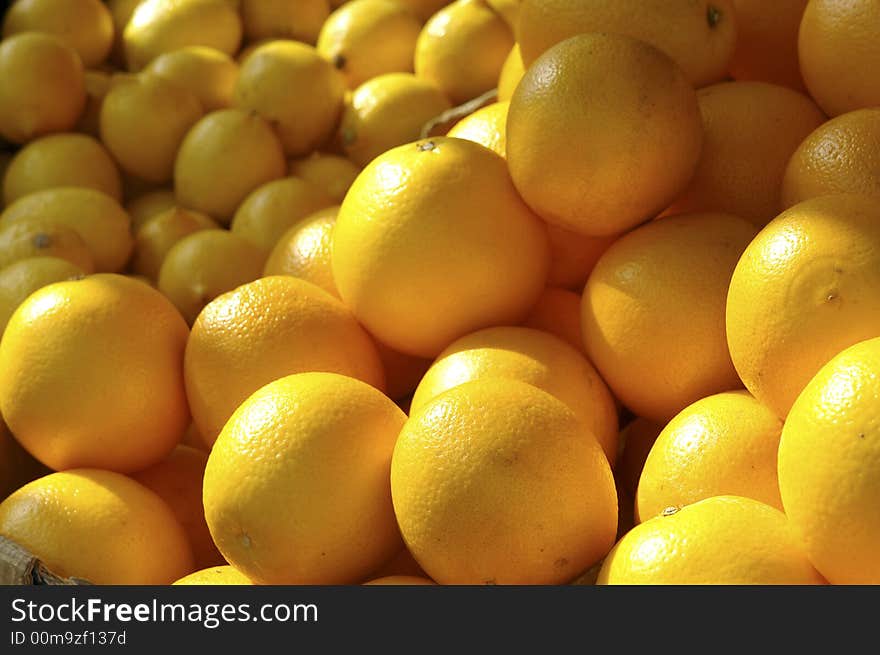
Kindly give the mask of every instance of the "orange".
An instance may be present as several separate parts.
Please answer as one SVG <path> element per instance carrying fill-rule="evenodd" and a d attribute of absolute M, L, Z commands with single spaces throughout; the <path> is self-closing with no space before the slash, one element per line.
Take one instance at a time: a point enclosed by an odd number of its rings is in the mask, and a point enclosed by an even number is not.
<path fill-rule="evenodd" d="M 85 187 L 101 191 L 119 201 L 122 197 L 122 186 L 120 174 L 115 162 L 103 145 L 92 137 L 80 134 L 55 134 L 36 139 L 20 150 L 10 164 L 3 179 L 4 200 L 7 205 L 30 193 L 56 187 Z"/>
<path fill-rule="evenodd" d="M 410 9 L 396 0 L 352 0 L 332 13 L 328 20 L 323 24 L 317 43 L 317 51 L 345 76 L 348 86 L 352 89 L 373 78 L 386 73 L 413 71 L 415 46 L 423 24 Z"/>
<path fill-rule="evenodd" d="M 378 390 L 359 380 L 332 373 L 305 373 L 281 378 L 257 390 L 234 412 L 213 446 L 205 473 L 204 494 L 205 513 L 213 538 L 228 561 L 255 582 L 265 584 L 355 584 L 401 549 L 401 541 L 392 504 L 389 471 L 395 442 L 407 416 Z M 298 497 L 306 502 L 290 503 Z"/>
<path fill-rule="evenodd" d="M 44 257 L 62 258 L 86 273 L 94 272 L 94 258 L 82 238 L 72 228 L 36 218 L 27 221 L 13 221 L 0 223 L 0 270 L 25 258 Z"/>
<path fill-rule="evenodd" d="M 327 0 L 242 0 L 240 4 L 245 37 L 251 42 L 269 39 L 290 39 L 315 44 L 322 25 L 330 15 L 330 7 Z"/>
<path fill-rule="evenodd" d="M 512 97 L 519 82 L 525 74 L 525 68 L 523 63 L 519 44 L 515 44 L 508 55 L 502 67 L 498 82 L 498 102 L 509 101 Z"/>
<path fill-rule="evenodd" d="M 166 502 L 183 528 L 192 547 L 195 568 L 201 569 L 226 564 L 212 540 L 205 518 L 202 500 L 202 490 L 204 473 L 208 458 L 207 452 L 179 444 L 164 460 L 131 476 L 137 481 L 154 492 Z"/>
<path fill-rule="evenodd" d="M 581 294 L 570 291 L 556 288 L 548 287 L 539 298 L 523 326 L 545 331 L 558 337 L 585 355 L 586 353 L 583 343 L 580 318 Z"/>
<path fill-rule="evenodd" d="M 135 196 L 125 204 L 125 208 L 131 219 L 131 232 L 136 235 L 142 226 L 152 218 L 161 213 L 178 205 L 173 190 L 167 189 L 160 189 L 142 193 Z"/>
<path fill-rule="evenodd" d="M 854 193 L 880 195 L 880 107 L 852 111 L 836 117 L 824 123 L 805 138 L 789 160 L 782 183 L 782 208 L 786 209 L 810 198 L 829 194 Z"/>
<path fill-rule="evenodd" d="M 22 486 L 35 479 L 52 472 L 34 458 L 18 443 L 5 424 L 0 419 L 0 502 Z"/>
<path fill-rule="evenodd" d="M 393 586 L 408 586 L 433 585 L 437 584 L 426 578 L 411 576 L 390 576 L 379 578 L 363 583 L 366 585 Z"/>
<path fill-rule="evenodd" d="M 22 259 L 0 269 L 0 335 L 4 330 L 15 310 L 34 292 L 52 283 L 84 277 L 85 273 L 82 269 L 67 260 L 48 256 L 41 256 Z"/>
<path fill-rule="evenodd" d="M 120 275 L 97 274 L 79 280 L 54 283 L 32 294 L 12 315 L 0 344 L 0 410 L 10 429 L 31 454 L 55 470 L 89 466 L 127 473 L 147 467 L 163 459 L 181 439 L 189 420 L 182 365 L 188 332 L 185 324 L 168 300 L 151 287 Z"/>
<path fill-rule="evenodd" d="M 665 426 L 637 416 L 621 431 L 618 441 L 620 448 L 620 453 L 615 468 L 615 474 L 620 491 L 626 495 L 629 501 L 634 501 L 640 477 L 650 451 L 657 438 Z"/>
<path fill-rule="evenodd" d="M 301 220 L 283 234 L 271 252 L 264 268 L 264 276 L 288 275 L 302 279 L 312 283 L 335 296 L 339 295 L 333 278 L 331 261 L 332 233 L 340 207 L 332 206 L 314 213 Z"/>
<path fill-rule="evenodd" d="M 407 548 L 404 547 L 390 560 L 382 565 L 379 569 L 369 576 L 370 579 L 378 579 L 388 577 L 395 577 L 399 576 L 421 578 L 427 579 L 426 575 Z"/>
<path fill-rule="evenodd" d="M 203 109 L 196 95 L 187 88 L 159 76 L 146 74 L 128 78 L 113 85 L 105 97 L 101 108 L 100 121 L 101 138 L 125 171 L 145 181 L 160 184 L 169 182 L 173 177 L 175 158 L 188 131 L 202 118 Z"/>
<path fill-rule="evenodd" d="M 804 80 L 811 95 L 827 114 L 833 117 L 853 110 L 880 105 L 880 80 L 870 72 L 880 67 L 880 41 L 877 37 L 876 27 L 880 21 L 880 4 L 875 0 L 810 0 L 803 15 L 799 32 L 799 60 Z"/>
<path fill-rule="evenodd" d="M 757 232 L 745 219 L 723 214 L 690 214 L 670 217 L 639 228 L 617 240 L 601 258 L 589 278 L 583 295 L 582 314 L 583 337 L 588 355 L 617 398 L 636 415 L 664 423 L 693 402 L 712 394 L 742 388 L 728 350 L 725 332 L 725 306 L 730 279 L 739 258 Z"/>
<path fill-rule="evenodd" d="M 450 102 L 436 84 L 407 73 L 390 73 L 374 78 L 357 88 L 346 103 L 339 132 L 342 147 L 348 158 L 360 166 L 365 166 L 378 156 L 394 148 L 420 139 L 424 126 L 450 108 Z"/>
<path fill-rule="evenodd" d="M 442 137 L 395 148 L 372 162 L 357 179 L 342 204 L 333 235 L 332 264 L 334 278 L 343 301 L 372 334 L 395 350 L 416 356 L 434 357 L 456 338 L 485 327 L 522 322 L 542 291 L 547 277 L 549 251 L 545 226 L 524 204 L 512 186 L 504 159 L 487 149 L 466 140 Z"/>
<path fill-rule="evenodd" d="M 564 403 L 534 386 L 516 380 L 484 379 L 457 386 L 411 414 L 398 438 L 391 464 L 391 486 L 395 512 L 405 543 L 430 578 L 442 584 L 557 584 L 569 582 L 604 556 L 612 546 L 617 525 L 617 502 L 611 470 L 604 454 L 589 430 Z"/>
<path fill-rule="evenodd" d="M 162 54 L 188 46 L 208 46 L 231 56 L 238 51 L 242 38 L 242 23 L 237 3 L 226 0 L 176 0 L 172 3 L 165 0 L 143 0 L 134 10 L 124 29 L 123 36 L 124 51 L 129 70 L 138 71 Z"/>
<path fill-rule="evenodd" d="M 514 44 L 514 37 L 509 24 L 484 0 L 456 0 L 433 15 L 423 27 L 416 44 L 414 67 L 416 75 L 436 84 L 454 104 L 460 104 L 475 98 L 495 88 L 506 58 Z"/>
<path fill-rule="evenodd" d="M 736 80 L 751 80 L 783 85 L 803 92 L 805 88 L 800 71 L 798 48 L 798 37 L 801 20 L 809 0 L 779 0 L 769 3 L 764 0 L 731 0 L 736 13 L 737 35 L 736 47 L 730 62 L 729 71 Z"/>
<path fill-rule="evenodd" d="M 33 553 L 56 575 L 83 579 L 97 585 L 166 585 L 192 571 L 192 554 L 184 533 L 170 509 L 156 494 L 122 474 L 94 469 L 76 469 L 44 476 L 23 486 L 0 504 L 0 533 Z"/>
<path fill-rule="evenodd" d="M 218 225 L 205 214 L 174 207 L 156 215 L 145 223 L 136 233 L 134 252 L 130 267 L 133 272 L 154 281 L 158 280 L 162 264 L 168 253 L 178 241 L 199 230 L 219 229 Z"/>
<path fill-rule="evenodd" d="M 669 506 L 681 507 L 712 496 L 735 495 L 755 499 L 782 511 L 777 475 L 776 458 L 783 423 L 774 413 L 745 391 L 734 391 L 709 396 L 685 408 L 666 425 L 651 448 L 640 477 L 636 499 L 636 520 L 640 522 L 661 514 Z"/>
<path fill-rule="evenodd" d="M 825 116 L 809 97 L 789 88 L 760 82 L 730 82 L 707 87 L 699 91 L 698 98 L 704 126 L 704 145 L 696 171 L 689 185 L 671 206 L 667 213 L 710 211 L 731 213 L 750 220 L 761 228 L 779 213 L 781 187 L 788 161 L 804 139 L 825 121 Z"/>
<path fill-rule="evenodd" d="M 228 55 L 215 49 L 202 46 L 189 46 L 160 55 L 147 66 L 146 72 L 157 75 L 188 89 L 196 96 L 203 109 L 207 112 L 229 108 L 232 104 L 235 85 L 239 74 L 238 64 Z"/>
<path fill-rule="evenodd" d="M 695 88 L 724 79 L 736 44 L 737 26 L 732 0 L 522 0 L 518 36 L 524 62 L 527 68 L 543 53 L 557 43 L 583 32 L 596 32 L 620 34 L 651 44 L 667 54 L 680 66 Z"/>
<path fill-rule="evenodd" d="M 97 190 L 78 187 L 58 187 L 32 193 L 9 205 L 0 215 L 0 225 L 16 222 L 31 222 L 38 219 L 42 224 L 50 224 L 73 229 L 81 238 L 92 254 L 96 272 L 117 272 L 123 269 L 132 251 L 133 241 L 130 231 L 130 218 L 123 208 L 112 198 Z"/>
<path fill-rule="evenodd" d="M 230 228 L 232 232 L 245 238 L 262 249 L 268 254 L 286 231 L 303 219 L 318 211 L 333 205 L 333 199 L 318 186 L 298 177 L 286 177 L 266 184 L 256 189 L 246 197 L 234 215 Z"/>
<path fill-rule="evenodd" d="M 86 95 L 83 65 L 76 52 L 57 37 L 42 33 L 26 32 L 2 40 L 0 44 L 0 78 L 4 81 L 0 88 L 0 137 L 17 144 L 22 144 L 44 135 L 73 129 L 85 109 Z"/>
<path fill-rule="evenodd" d="M 607 236 L 623 232 L 657 215 L 687 186 L 699 158 L 703 135 L 696 94 L 681 70 L 667 55 L 645 43 L 620 35 L 586 34 L 558 43 L 530 66 L 511 99 L 507 128 L 507 154 L 511 175 L 517 188 L 531 208 L 550 223 L 589 236 Z"/>
<path fill-rule="evenodd" d="M 205 306 L 220 295 L 261 277 L 266 255 L 261 249 L 239 235 L 220 229 L 209 229 L 201 228 L 194 231 L 180 239 L 166 252 L 160 268 L 157 282 L 159 290 L 169 298 L 190 326 Z"/>
<path fill-rule="evenodd" d="M 233 567 L 228 565 L 221 565 L 212 567 L 194 572 L 172 583 L 175 586 L 206 585 L 253 585 L 252 581 Z"/>
<path fill-rule="evenodd" d="M 880 335 L 880 207 L 875 196 L 837 195 L 809 199 L 787 210 L 763 229 L 743 253 L 730 282 L 726 314 L 727 339 L 732 360 L 746 388 L 758 399 L 784 419 L 798 395 L 821 367 L 843 349 L 860 341 Z"/>
<path fill-rule="evenodd" d="M 810 381 L 794 403 L 783 428 L 778 459 L 779 481 L 783 504 L 790 521 L 802 539 L 809 557 L 818 570 L 833 584 L 880 584 L 880 554 L 876 548 L 880 535 L 880 519 L 876 510 L 880 499 L 880 431 L 878 417 L 880 402 L 880 339 L 874 338 L 856 344 L 842 351 L 823 367 Z"/>
<path fill-rule="evenodd" d="M 73 130 L 77 132 L 100 139 L 100 113 L 104 99 L 117 78 L 112 74 L 107 72 L 86 70 L 84 74 L 84 82 L 86 93 L 86 106 Z"/>
<path fill-rule="evenodd" d="M 807 558 L 802 544 L 782 512 L 753 499 L 727 495 L 708 498 L 682 508 L 669 508 L 665 513 L 637 526 L 621 539 L 605 559 L 598 578 L 599 585 L 821 585 L 825 582 Z"/>
<path fill-rule="evenodd" d="M 548 225 L 551 253 L 551 267 L 547 282 L 549 286 L 581 291 L 594 267 L 602 255 L 617 239 L 618 235 L 595 237 L 580 234 L 555 225 Z"/>
<path fill-rule="evenodd" d="M 614 400 L 607 387 L 588 360 L 561 339 L 547 333 L 523 327 L 487 328 L 456 340 L 440 354 L 422 379 L 413 397 L 411 411 L 415 413 L 446 391 L 471 381 L 490 379 L 509 379 L 528 383 L 552 395 L 566 404 L 575 414 L 601 446 L 612 466 L 617 453 L 618 422 Z"/>
<path fill-rule="evenodd" d="M 360 172 L 360 168 L 347 158 L 333 154 L 316 152 L 307 157 L 294 160 L 289 163 L 289 174 L 303 179 L 322 188 L 336 203 L 341 203 L 350 187 Z"/>
<path fill-rule="evenodd" d="M 205 213 L 219 221 L 228 223 L 241 203 L 253 190 L 266 183 L 284 176 L 286 167 L 282 145 L 271 125 L 265 120 L 251 112 L 238 109 L 230 109 L 213 112 L 203 118 L 188 132 L 179 149 L 175 163 L 174 182 L 177 199 L 183 206 Z"/>
<path fill-rule="evenodd" d="M 496 102 L 483 107 L 464 118 L 450 129 L 446 136 L 469 140 L 484 146 L 495 152 L 502 157 L 506 157 L 506 124 L 509 106 L 509 102 Z"/>
<path fill-rule="evenodd" d="M 293 41 L 271 41 L 256 48 L 242 63 L 234 95 L 234 103 L 238 108 L 256 112 L 272 124 L 279 136 L 286 154 L 292 158 L 308 154 L 326 142 L 337 127 L 342 110 L 345 85 L 344 77 L 312 47 L 306 44 Z"/>
<path fill-rule="evenodd" d="M 85 67 L 97 67 L 108 57 L 113 43 L 114 29 L 112 16 L 106 5 L 99 0 L 81 0 L 75 3 L 68 0 L 15 0 L 9 8 L 3 21 L 2 37 L 6 38 L 22 32 L 40 32 L 54 35 L 76 51 Z"/>
<path fill-rule="evenodd" d="M 380 389 L 384 383 L 384 374 L 373 342 L 349 311 L 334 297 L 308 282 L 287 276 L 271 276 L 242 286 L 217 298 L 208 305 L 194 323 L 186 351 L 185 370 L 188 397 L 196 426 L 208 444 L 213 443 L 226 422 L 238 406 L 260 387 L 281 377 L 301 372 L 320 371 L 338 373 L 362 380 Z"/>

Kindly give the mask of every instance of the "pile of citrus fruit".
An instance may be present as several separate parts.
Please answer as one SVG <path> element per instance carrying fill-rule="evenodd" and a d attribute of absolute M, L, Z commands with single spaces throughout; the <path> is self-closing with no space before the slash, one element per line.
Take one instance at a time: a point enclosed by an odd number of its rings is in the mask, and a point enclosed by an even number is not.
<path fill-rule="evenodd" d="M 3 17 L 0 45 L 0 413 L 0 535 L 27 549 L 59 575 L 104 584 L 880 584 L 880 75 L 880 0 L 14 0 Z"/>

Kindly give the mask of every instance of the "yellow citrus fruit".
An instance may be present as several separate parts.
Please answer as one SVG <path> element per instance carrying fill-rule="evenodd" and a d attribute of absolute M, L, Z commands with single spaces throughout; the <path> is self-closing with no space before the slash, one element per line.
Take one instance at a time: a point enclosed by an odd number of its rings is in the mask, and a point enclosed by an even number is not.
<path fill-rule="evenodd" d="M 414 68 L 416 75 L 436 84 L 454 104 L 461 104 L 495 88 L 506 58 L 515 42 L 512 30 L 502 16 L 489 6 L 486 0 L 456 0 L 432 16 L 424 26 L 418 38 L 415 51 Z"/>
<path fill-rule="evenodd" d="M 124 50 L 128 67 L 133 71 L 139 71 L 160 55 L 184 47 L 198 45 L 210 47 L 232 56 L 238 51 L 242 38 L 242 23 L 236 3 L 225 0 L 176 0 L 172 3 L 165 0 L 145 0 L 137 6 L 126 25 L 123 35 Z"/>
<path fill-rule="evenodd" d="M 549 264 L 549 251 L 545 226 L 524 204 L 511 183 L 504 159 L 484 147 L 461 139 L 441 137 L 398 147 L 374 160 L 357 179 L 342 204 L 333 235 L 332 264 L 335 282 L 344 302 L 373 335 L 397 351 L 432 358 L 458 337 L 488 326 L 519 323 L 525 318 L 544 288 Z"/>
<path fill-rule="evenodd" d="M 396 0 L 352 0 L 332 13 L 321 29 L 317 44 L 317 51 L 344 75 L 349 87 L 353 89 L 373 78 L 386 73 L 413 71 L 415 46 L 423 24 L 410 9 Z"/>
<path fill-rule="evenodd" d="M 617 523 L 617 499 L 609 463 L 589 430 L 564 403 L 534 386 L 515 380 L 485 379 L 457 386 L 410 415 L 398 438 L 391 464 L 391 487 L 395 511 L 405 543 L 429 576 L 440 584 L 557 584 L 569 582 L 604 556 L 613 544 Z"/>
<path fill-rule="evenodd" d="M 136 235 L 142 226 L 152 218 L 161 213 L 178 205 L 173 189 L 160 189 L 155 191 L 150 191 L 136 195 L 124 206 L 131 219 L 131 232 Z"/>
<path fill-rule="evenodd" d="M 807 199 L 824 195 L 846 193 L 860 193 L 880 196 L 880 107 L 852 111 L 838 116 L 824 123 L 805 138 L 795 151 L 787 165 L 782 184 L 782 208 L 787 209 Z"/>
<path fill-rule="evenodd" d="M 374 579 L 362 584 L 366 585 L 391 586 L 410 586 L 435 585 L 437 584 L 427 578 L 412 576 L 406 576 L 401 575 L 397 576 L 388 576 L 381 578 Z"/>
<path fill-rule="evenodd" d="M 0 88 L 0 137 L 14 143 L 21 144 L 46 134 L 71 130 L 77 123 L 86 106 L 85 80 L 83 66 L 76 52 L 56 37 L 44 33 L 26 32 L 2 40 L 0 44 L 0 79 L 4 80 Z"/>
<path fill-rule="evenodd" d="M 184 206 L 207 214 L 219 221 L 228 222 L 249 193 L 264 184 L 284 176 L 286 167 L 282 145 L 270 124 L 258 115 L 238 108 L 213 112 L 205 116 L 189 131 L 179 149 L 175 163 L 174 175 L 175 191 L 179 202 Z"/>
<path fill-rule="evenodd" d="M 133 272 L 154 281 L 158 280 L 163 261 L 175 244 L 187 236 L 199 230 L 219 229 L 218 224 L 205 215 L 194 211 L 174 207 L 156 215 L 144 224 L 136 233 L 133 257 L 130 267 Z"/>
<path fill-rule="evenodd" d="M 742 381 L 750 392 L 784 419 L 797 396 L 821 367 L 843 349 L 857 342 L 880 335 L 880 205 L 875 197 L 843 194 L 809 199 L 787 210 L 763 229 L 745 251 L 733 274 L 727 299 L 726 322 L 730 355 Z"/>
<path fill-rule="evenodd" d="M 129 78 L 114 85 L 103 100 L 100 121 L 101 138 L 125 171 L 143 180 L 158 184 L 169 182 L 173 177 L 175 158 L 188 131 L 202 118 L 203 109 L 196 95 L 188 89 L 159 76 L 146 74 Z"/>
<path fill-rule="evenodd" d="M 29 482 L 52 472 L 33 457 L 18 443 L 5 424 L 0 419 L 0 502 L 6 498 L 15 491 Z"/>
<path fill-rule="evenodd" d="M 638 416 L 664 423 L 693 402 L 712 394 L 742 387 L 729 354 L 725 332 L 725 306 L 730 279 L 740 257 L 758 231 L 747 220 L 724 214 L 690 214 L 671 217 L 642 226 L 617 240 L 599 260 L 584 289 L 582 305 L 582 333 L 588 355 L 617 398 Z"/>
<path fill-rule="evenodd" d="M 101 70 L 85 70 L 84 75 L 84 82 L 86 93 L 86 106 L 73 130 L 77 132 L 100 139 L 100 114 L 104 98 L 114 84 L 115 74 Z"/>
<path fill-rule="evenodd" d="M 398 576 L 424 578 L 427 579 L 426 575 L 407 548 L 403 547 L 396 555 L 369 576 L 369 579 L 377 579 L 387 577 L 394 577 Z"/>
<path fill-rule="evenodd" d="M 450 0 L 398 0 L 403 4 L 410 8 L 422 21 L 426 21 L 441 9 L 450 4 Z"/>
<path fill-rule="evenodd" d="M 84 276 L 86 272 L 68 260 L 50 256 L 39 256 L 22 259 L 0 269 L 0 335 L 4 331 L 13 313 L 31 294 L 47 285 Z"/>
<path fill-rule="evenodd" d="M 345 106 L 340 129 L 342 146 L 347 156 L 358 165 L 365 166 L 378 156 L 391 149 L 419 139 L 425 125 L 451 107 L 450 103 L 436 84 L 407 73 L 390 73 L 374 78 L 357 88 Z"/>
<path fill-rule="evenodd" d="M 342 111 L 345 85 L 343 76 L 310 45 L 293 41 L 271 41 L 256 48 L 242 64 L 234 95 L 234 103 L 238 108 L 257 112 L 274 126 L 288 156 L 297 157 L 308 154 L 325 143 L 332 135 L 337 126 Z"/>
<path fill-rule="evenodd" d="M 154 493 L 126 476 L 108 471 L 92 469 L 75 469 L 46 475 L 23 486 L 0 504 L 0 533 L 33 553 L 56 575 L 83 579 L 97 585 L 167 585 L 193 570 L 192 554 L 184 532 L 168 506 Z"/>
<path fill-rule="evenodd" d="M 525 68 L 523 63 L 519 44 L 515 44 L 508 55 L 502 67 L 498 83 L 498 101 L 502 102 L 511 100 L 517 86 L 525 73 Z"/>
<path fill-rule="evenodd" d="M 205 514 L 215 542 L 228 561 L 254 581 L 265 584 L 352 584 L 361 580 L 400 549 L 401 541 L 392 503 L 389 478 L 392 450 L 407 416 L 378 390 L 359 380 L 332 373 L 311 372 L 283 377 L 259 389 L 235 411 L 214 444 L 205 474 L 204 493 Z M 308 499 L 308 502 L 290 503 L 293 498 Z"/>
<path fill-rule="evenodd" d="M 196 96 L 203 109 L 208 112 L 232 107 L 234 90 L 239 72 L 238 64 L 228 55 L 218 50 L 202 46 L 189 46 L 160 55 L 147 66 L 146 72 L 157 75 L 188 89 Z"/>
<path fill-rule="evenodd" d="M 502 327 L 482 330 L 456 340 L 439 355 L 416 389 L 410 411 L 417 412 L 443 393 L 470 381 L 489 379 L 509 379 L 528 383 L 552 395 L 566 404 L 575 414 L 601 446 L 612 465 L 617 455 L 618 422 L 614 399 L 599 375 L 587 359 L 567 343 L 548 333 L 524 327 Z"/>
<path fill-rule="evenodd" d="M 320 210 L 333 205 L 335 201 L 318 186 L 298 177 L 288 177 L 270 182 L 254 190 L 242 203 L 236 212 L 230 227 L 231 231 L 247 239 L 268 253 L 272 250 L 285 232 L 303 219 Z"/>
<path fill-rule="evenodd" d="M 2 180 L 8 167 L 15 155 L 15 153 L 3 149 L 3 142 L 0 140 L 0 180 Z M 0 210 L 4 209 L 5 205 L 2 197 L 2 193 L 0 193 Z"/>
<path fill-rule="evenodd" d="M 833 117 L 853 110 L 880 105 L 880 83 L 876 75 L 870 73 L 880 65 L 880 42 L 877 38 L 876 27 L 880 21 L 880 4 L 875 0 L 811 0 L 804 11 L 799 30 L 799 58 L 802 75 L 811 95 L 827 114 Z"/>
<path fill-rule="evenodd" d="M 4 198 L 7 205 L 30 193 L 56 187 L 82 187 L 95 189 L 103 192 L 117 200 L 122 199 L 122 186 L 120 174 L 115 162 L 104 146 L 92 137 L 81 134 L 67 133 L 45 136 L 32 141 L 19 151 L 10 164 L 3 179 Z"/>
<path fill-rule="evenodd" d="M 166 502 L 183 528 L 192 548 L 195 567 L 199 569 L 223 565 L 225 561 L 214 544 L 205 519 L 202 497 L 203 478 L 208 458 L 207 452 L 179 444 L 164 460 L 144 470 L 132 475 L 132 478 L 155 493 Z"/>
<path fill-rule="evenodd" d="M 736 13 L 731 0 L 522 0 L 518 35 L 524 63 L 528 67 L 543 53 L 557 43 L 583 32 L 596 32 L 620 34 L 651 44 L 667 54 L 678 64 L 696 88 L 719 81 L 726 76 L 730 59 L 736 44 L 737 28 Z"/>
<path fill-rule="evenodd" d="M 712 496 L 733 495 L 751 498 L 782 510 L 777 473 L 776 457 L 783 424 L 774 412 L 757 401 L 746 390 L 716 394 L 700 400 L 684 409 L 667 424 L 654 443 L 640 477 L 636 499 L 636 519 L 641 522 L 659 515 L 669 506 L 681 507 Z"/>
<path fill-rule="evenodd" d="M 617 239 L 618 235 L 595 237 L 583 235 L 555 225 L 547 225 L 551 251 L 551 266 L 547 282 L 549 286 L 573 290 L 582 291 L 591 272 L 602 255 Z"/>
<path fill-rule="evenodd" d="M 347 158 L 333 154 L 316 152 L 307 157 L 291 161 L 289 165 L 289 174 L 303 179 L 321 188 L 337 203 L 341 203 L 350 187 L 360 172 L 360 168 Z"/>
<path fill-rule="evenodd" d="M 488 5 L 500 15 L 501 15 L 515 34 L 518 27 L 519 13 L 521 0 L 487 0 Z"/>
<path fill-rule="evenodd" d="M 37 32 L 46 33 L 56 36 L 76 51 L 85 67 L 95 67 L 103 63 L 109 54 L 113 43 L 114 29 L 112 16 L 106 5 L 99 0 L 80 0 L 74 3 L 67 0 L 16 0 L 9 7 L 3 22 L 2 35 L 4 39 L 21 32 Z"/>
<path fill-rule="evenodd" d="M 240 1 L 245 38 L 251 42 L 269 39 L 283 39 L 300 41 L 311 44 L 315 43 L 322 25 L 330 15 L 330 7 L 327 0 L 244 0 Z"/>
<path fill-rule="evenodd" d="M 384 385 L 384 373 L 373 342 L 351 313 L 335 298 L 311 283 L 288 276 L 271 276 L 242 286 L 217 298 L 207 306 L 194 323 L 186 354 L 185 373 L 189 401 L 196 426 L 208 445 L 213 443 L 226 422 L 240 404 L 259 388 L 278 378 L 302 372 L 320 371 L 341 374 L 362 380 L 381 390 Z"/>
<path fill-rule="evenodd" d="M 619 449 L 619 454 L 614 471 L 620 492 L 626 496 L 628 501 L 634 501 L 639 481 L 646 461 L 657 438 L 665 426 L 637 416 L 625 426 L 618 437 Z"/>
<path fill-rule="evenodd" d="M 547 51 L 527 70 L 511 100 L 508 117 L 507 150 L 511 176 L 526 202 L 548 222 L 592 237 L 621 233 L 658 214 L 686 187 L 696 167 L 704 136 L 695 92 L 678 66 L 658 49 L 629 37 L 605 34 L 585 34 L 566 40 Z"/>
<path fill-rule="evenodd" d="M 389 347 L 378 340 L 374 340 L 380 360 L 385 372 L 385 385 L 386 395 L 399 403 L 401 407 L 407 407 L 406 403 L 409 399 L 432 364 L 432 360 L 402 353 Z"/>
<path fill-rule="evenodd" d="M 264 268 L 264 276 L 281 275 L 288 275 L 302 279 L 312 283 L 335 296 L 339 296 L 333 277 L 331 259 L 332 233 L 339 210 L 339 206 L 331 206 L 306 217 L 285 232 L 271 252 Z"/>
<path fill-rule="evenodd" d="M 789 159 L 805 138 L 825 121 L 825 116 L 809 97 L 790 88 L 761 82 L 728 82 L 701 89 L 698 94 L 704 129 L 703 149 L 696 171 L 688 186 L 672 205 L 668 213 L 715 211 L 730 213 L 748 219 L 761 227 L 778 215 L 782 182 Z"/>
<path fill-rule="evenodd" d="M 159 290 L 168 297 L 190 326 L 206 305 L 219 296 L 238 287 L 261 277 L 266 256 L 264 251 L 241 236 L 222 229 L 209 229 L 202 228 L 194 231 L 180 239 L 167 251 L 160 267 L 157 281 Z"/>
<path fill-rule="evenodd" d="M 547 287 L 542 294 L 522 326 L 544 331 L 557 336 L 584 355 L 586 354 L 581 331 L 580 316 L 581 294 L 559 288 Z"/>
<path fill-rule="evenodd" d="M 173 586 L 212 585 L 230 585 L 234 586 L 253 585 L 252 581 L 233 567 L 229 565 L 223 565 L 206 568 L 190 574 L 172 583 Z"/>
<path fill-rule="evenodd" d="M 737 38 L 736 45 L 729 67 L 730 73 L 735 80 L 754 80 L 787 86 L 799 91 L 806 91 L 800 71 L 798 48 L 798 36 L 801 20 L 809 0 L 778 0 L 769 4 L 764 0 L 732 0 L 736 16 Z"/>
<path fill-rule="evenodd" d="M 496 102 L 483 107 L 464 118 L 451 128 L 447 136 L 469 140 L 484 146 L 495 152 L 502 157 L 506 157 L 506 124 L 510 102 Z"/>
<path fill-rule="evenodd" d="M 55 470 L 82 467 L 94 467 L 123 472 L 138 471 L 163 459 L 180 440 L 189 422 L 182 363 L 189 330 L 174 308 L 156 289 L 120 275 L 96 274 L 82 279 L 51 284 L 30 295 L 11 317 L 0 345 L 0 410 L 10 429 L 30 453 Z"/>
<path fill-rule="evenodd" d="M 778 457 L 779 483 L 786 514 L 805 545 L 810 560 L 831 584 L 880 584 L 880 554 L 876 548 L 880 535 L 880 519 L 876 511 L 880 498 L 880 431 L 878 417 L 880 401 L 880 339 L 875 338 L 855 344 L 838 354 L 813 377 L 794 403 L 783 428 Z"/>
<path fill-rule="evenodd" d="M 119 68 L 126 68 L 126 63 L 124 41 L 124 33 L 128 23 L 138 6 L 143 0 L 105 0 L 106 5 L 110 11 L 114 28 L 114 35 L 110 58 L 113 65 Z"/>
<path fill-rule="evenodd" d="M 72 228 L 56 223 L 35 218 L 27 221 L 0 223 L 0 269 L 26 258 L 41 257 L 56 257 L 70 262 L 85 273 L 94 272 L 94 259 L 84 240 Z"/>
<path fill-rule="evenodd" d="M 680 509 L 674 508 L 637 526 L 621 539 L 604 561 L 598 580 L 599 585 L 820 585 L 826 583 L 807 558 L 802 543 L 781 511 L 752 499 L 728 495 L 708 498 Z"/>
<path fill-rule="evenodd" d="M 70 228 L 77 232 L 91 252 L 94 259 L 95 270 L 99 272 L 116 272 L 122 270 L 129 258 L 133 245 L 133 240 L 130 230 L 130 218 L 123 208 L 111 197 L 94 189 L 71 187 L 60 187 L 40 191 L 27 195 L 8 206 L 0 216 L 0 225 L 15 222 L 29 222 L 35 220 Z"/>

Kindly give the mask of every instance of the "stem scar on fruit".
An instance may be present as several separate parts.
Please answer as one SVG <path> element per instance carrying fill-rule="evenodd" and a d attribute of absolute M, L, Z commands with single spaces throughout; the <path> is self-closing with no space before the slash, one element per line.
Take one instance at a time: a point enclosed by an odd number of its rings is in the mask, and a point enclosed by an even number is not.
<path fill-rule="evenodd" d="M 418 145 L 418 149 L 422 152 L 432 151 L 436 148 L 436 144 L 432 141 L 428 141 Z"/>
<path fill-rule="evenodd" d="M 661 514 L 664 517 L 672 516 L 680 511 L 680 508 L 676 506 L 669 506 L 664 509 Z"/>
<path fill-rule="evenodd" d="M 719 8 L 715 6 L 710 4 L 707 9 L 707 20 L 710 28 L 715 28 L 721 21 L 723 17 L 723 12 Z"/>

